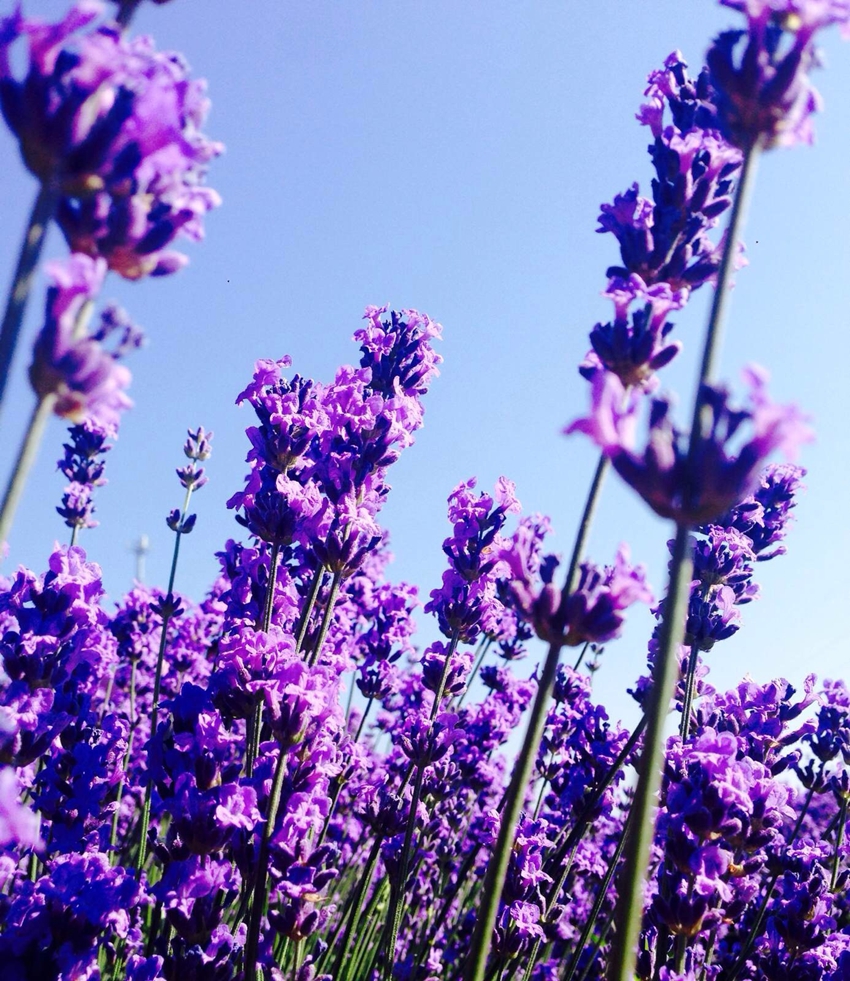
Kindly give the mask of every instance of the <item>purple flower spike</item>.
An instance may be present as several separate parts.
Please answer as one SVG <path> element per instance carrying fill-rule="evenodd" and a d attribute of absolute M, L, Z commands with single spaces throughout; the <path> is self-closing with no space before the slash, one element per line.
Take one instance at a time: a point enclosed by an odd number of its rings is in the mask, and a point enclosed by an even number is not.
<path fill-rule="evenodd" d="M 58 24 L 24 18 L 19 11 L 0 23 L 0 107 L 9 127 L 18 138 L 25 163 L 35 176 L 61 193 L 56 216 L 72 250 L 107 259 L 109 267 L 128 279 L 171 273 L 187 262 L 185 256 L 166 249 L 178 234 L 197 241 L 203 236 L 203 216 L 221 202 L 215 191 L 202 185 L 206 164 L 223 150 L 220 144 L 210 141 L 201 131 L 209 106 L 203 82 L 189 79 L 186 65 L 177 54 L 156 52 L 149 37 L 127 38 L 116 27 L 104 26 L 82 33 L 103 9 L 100 3 L 80 0 Z M 11 69 L 11 49 L 19 38 L 26 38 L 30 51 L 25 75 L 19 80 Z"/>
<path fill-rule="evenodd" d="M 747 18 L 747 29 L 722 32 L 715 40 L 707 55 L 712 84 L 716 92 L 720 126 L 727 140 L 744 149 L 758 145 L 764 148 L 813 142 L 812 114 L 820 108 L 820 98 L 809 79 L 807 72 L 819 62 L 813 41 L 816 31 L 838 23 L 846 31 L 850 23 L 850 4 L 843 0 L 720 0 L 722 4 L 740 11 Z"/>
<path fill-rule="evenodd" d="M 670 421 L 668 401 L 653 398 L 650 411 L 649 442 L 641 453 L 634 451 L 637 399 L 626 393 L 618 377 L 608 372 L 593 379 L 593 414 L 571 424 L 564 432 L 585 432 L 609 455 L 616 470 L 660 516 L 674 519 L 678 524 L 695 525 L 713 521 L 735 503 L 750 495 L 758 485 L 761 466 L 774 450 L 793 457 L 800 445 L 814 438 L 806 418 L 795 405 L 781 406 L 769 400 L 766 390 L 767 372 L 754 366 L 745 370 L 744 377 L 749 386 L 749 408 L 742 410 L 730 408 L 727 389 L 705 385 L 703 392 L 704 403 L 711 420 L 709 429 L 698 444 L 692 468 L 688 461 L 687 441 Z M 742 445 L 741 434 L 746 424 L 752 432 Z"/>
<path fill-rule="evenodd" d="M 118 364 L 117 358 L 123 352 L 109 353 L 100 342 L 103 332 L 88 335 L 84 322 L 84 306 L 98 294 L 106 272 L 106 264 L 103 259 L 94 260 L 85 255 L 75 254 L 66 260 L 49 263 L 46 268 L 52 283 L 47 293 L 45 324 L 36 340 L 30 374 L 32 386 L 39 397 L 56 395 L 55 414 L 78 422 L 86 420 L 113 435 L 117 430 L 121 412 L 133 405 L 124 390 L 129 386 L 131 377 L 127 368 Z"/>
<path fill-rule="evenodd" d="M 665 319 L 669 311 L 683 308 L 687 298 L 687 290 L 672 291 L 665 282 L 649 288 L 637 274 L 633 274 L 626 280 L 614 277 L 604 295 L 614 300 L 616 317 L 612 323 L 596 324 L 590 334 L 592 349 L 578 371 L 590 381 L 599 371 L 608 370 L 616 374 L 625 386 L 639 386 L 651 392 L 658 386 L 654 372 L 670 363 L 681 348 L 681 342 L 669 342 L 665 339 L 674 325 Z M 632 303 L 638 308 L 629 312 Z"/>
<path fill-rule="evenodd" d="M 608 268 L 607 276 L 625 278 L 636 273 L 649 286 L 665 284 L 672 290 L 695 289 L 714 280 L 723 248 L 708 237 L 708 232 L 715 228 L 722 213 L 730 206 L 733 185 L 741 160 L 740 151 L 726 142 L 719 131 L 713 91 L 704 72 L 695 80 L 689 79 L 681 53 L 675 52 L 668 57 L 662 70 L 651 73 L 646 94 L 649 99 L 636 118 L 651 129 L 655 140 L 649 148 L 655 172 L 651 200 L 640 195 L 638 184 L 601 207 L 598 232 L 612 232 L 619 242 L 622 265 Z M 665 113 L 668 109 L 673 120 L 665 125 Z"/>

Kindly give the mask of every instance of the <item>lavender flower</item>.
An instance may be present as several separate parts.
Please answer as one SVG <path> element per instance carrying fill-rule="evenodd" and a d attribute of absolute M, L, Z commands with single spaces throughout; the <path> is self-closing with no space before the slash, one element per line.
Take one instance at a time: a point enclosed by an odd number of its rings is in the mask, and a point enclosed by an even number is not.
<path fill-rule="evenodd" d="M 105 430 L 91 423 L 70 427 L 69 432 L 72 444 L 64 444 L 65 456 L 58 461 L 58 467 L 71 482 L 65 489 L 61 506 L 56 509 L 67 526 L 78 531 L 83 528 L 96 527 L 98 523 L 92 516 L 94 509 L 92 497 L 95 487 L 103 486 L 107 482 L 103 476 L 104 462 L 98 458 L 113 447 L 105 443 L 107 434 Z"/>
<path fill-rule="evenodd" d="M 817 65 L 817 53 L 813 43 L 816 32 L 833 24 L 850 25 L 850 6 L 843 0 L 824 2 L 820 0 L 721 0 L 722 4 L 742 12 L 747 19 L 747 29 L 722 32 L 715 40 L 706 56 L 716 97 L 719 125 L 728 140 L 744 150 L 758 145 L 765 148 L 811 142 L 813 138 L 811 115 L 820 108 L 820 99 L 808 76 L 809 70 Z"/>
<path fill-rule="evenodd" d="M 47 293 L 45 324 L 37 338 L 29 374 L 32 385 L 38 397 L 56 396 L 54 411 L 57 415 L 77 421 L 86 420 L 113 435 L 117 430 L 121 413 L 133 404 L 123 391 L 130 385 L 130 372 L 116 360 L 123 353 L 120 347 L 113 355 L 100 344 L 105 335 L 103 331 L 89 335 L 85 326 L 85 307 L 99 292 L 106 270 L 106 262 L 75 254 L 67 260 L 49 263 L 46 268 L 52 284 Z"/>
<path fill-rule="evenodd" d="M 610 267 L 607 276 L 626 278 L 636 273 L 647 286 L 665 285 L 673 291 L 695 289 L 715 278 L 722 251 L 706 234 L 717 225 L 719 216 L 730 206 L 734 180 L 741 161 L 740 152 L 726 142 L 718 131 L 713 93 L 704 72 L 695 80 L 689 79 L 681 53 L 675 51 L 666 59 L 664 69 L 651 73 L 646 94 L 650 98 L 636 118 L 651 128 L 654 140 L 649 149 L 656 175 L 652 185 L 653 201 L 641 196 L 637 184 L 601 209 L 599 232 L 612 232 L 619 241 L 623 265 Z M 664 113 L 668 107 L 673 118 L 665 127 Z"/>
<path fill-rule="evenodd" d="M 669 419 L 669 402 L 655 398 L 651 403 L 649 443 L 642 453 L 634 452 L 638 404 L 637 396 L 625 392 L 619 378 L 609 373 L 594 378 L 592 415 L 573 422 L 564 432 L 584 432 L 610 457 L 616 470 L 660 516 L 674 519 L 681 524 L 701 524 L 711 521 L 756 489 L 760 469 L 767 455 L 777 450 L 791 457 L 800 444 L 813 439 L 805 418 L 795 406 L 780 406 L 770 401 L 766 390 L 767 372 L 752 366 L 743 373 L 750 390 L 749 409 L 732 409 L 726 389 L 705 385 L 703 399 L 711 419 L 709 430 L 698 443 L 694 461 L 688 461 L 685 440 Z M 726 448 L 740 442 L 740 430 L 746 423 L 752 428 L 752 436 L 737 450 Z"/>
<path fill-rule="evenodd" d="M 200 132 L 208 109 L 203 82 L 190 80 L 183 60 L 177 54 L 156 52 L 149 38 L 127 39 L 116 27 L 104 26 L 82 33 L 103 10 L 94 0 L 79 0 L 59 23 L 49 24 L 24 18 L 19 10 L 0 24 L 0 105 L 7 123 L 18 138 L 25 163 L 35 176 L 61 194 L 56 216 L 72 250 L 105 259 L 110 267 L 129 279 L 171 273 L 186 263 L 186 257 L 167 248 L 177 235 L 200 240 L 204 213 L 220 203 L 217 193 L 201 184 L 207 163 L 223 149 Z M 10 65 L 11 47 L 23 36 L 29 43 L 29 57 L 25 76 L 18 81 Z"/>

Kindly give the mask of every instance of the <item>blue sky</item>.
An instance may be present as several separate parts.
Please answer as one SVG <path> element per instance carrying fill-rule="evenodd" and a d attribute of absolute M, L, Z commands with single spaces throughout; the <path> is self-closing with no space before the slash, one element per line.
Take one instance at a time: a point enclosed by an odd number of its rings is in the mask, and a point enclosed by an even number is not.
<path fill-rule="evenodd" d="M 213 108 L 206 130 L 228 148 L 209 173 L 225 204 L 207 219 L 207 242 L 189 249 L 191 265 L 172 278 L 135 284 L 109 277 L 103 296 L 120 301 L 149 333 L 150 344 L 132 360 L 134 410 L 128 413 L 97 503 L 101 527 L 82 538 L 114 597 L 129 585 L 134 571 L 129 545 L 143 531 L 152 538 L 148 580 L 165 582 L 172 544 L 163 517 L 182 500 L 175 475 L 186 427 L 201 424 L 216 432 L 209 484 L 197 498 L 198 525 L 182 551 L 177 587 L 199 598 L 215 573 L 214 551 L 240 530 L 223 504 L 243 480 L 249 410 L 233 405 L 257 358 L 292 355 L 296 371 L 325 381 L 358 353 L 350 338 L 367 303 L 420 308 L 444 324 L 443 371 L 427 398 L 426 426 L 392 472 L 393 493 L 383 514 L 396 556 L 393 577 L 417 583 L 425 596 L 441 579 L 446 495 L 459 481 L 475 474 L 484 488 L 509 475 L 526 510 L 550 514 L 557 533 L 553 548 L 568 553 L 596 456 L 590 444 L 559 429 L 586 409 L 587 387 L 576 373 L 593 323 L 608 316 L 604 270 L 618 259 L 613 237 L 594 234 L 599 205 L 636 181 L 649 186 L 648 135 L 634 120 L 647 73 L 678 47 L 696 70 L 711 36 L 738 16 L 708 0 L 501 2 L 497 0 L 235 3 L 224 0 L 176 0 L 163 6 L 143 5 L 134 28 L 185 54 L 197 75 L 208 78 Z M 762 161 L 745 232 L 750 266 L 740 273 L 722 357 L 722 376 L 737 384 L 740 367 L 755 360 L 771 369 L 775 397 L 795 401 L 814 416 L 819 442 L 804 451 L 808 487 L 786 556 L 758 568 L 764 598 L 744 610 L 744 629 L 711 655 L 713 683 L 728 687 L 748 671 L 761 681 L 780 674 L 799 682 L 808 671 L 835 678 L 848 666 L 841 611 L 847 608 L 847 490 L 850 473 L 846 399 L 850 250 L 850 48 L 833 33 L 823 39 L 827 65 L 815 80 L 826 102 L 815 147 L 772 152 Z M 609 483 L 589 548 L 595 561 L 611 561 L 618 542 L 627 540 L 661 592 L 670 529 L 614 478 Z M 64 427 L 52 425 L 12 535 L 6 573 L 19 562 L 42 569 L 53 541 L 66 533 L 56 513 L 63 481 L 55 469 Z M 0 254 L 10 270 L 35 189 L 9 134 L 0 134 Z M 623 690 L 642 670 L 651 617 L 641 612 L 608 651 L 597 683 L 600 696 L 616 715 L 631 712 Z M 708 299 L 704 289 L 675 320 L 686 351 L 664 374 L 663 385 L 689 404 Z M 5 475 L 32 404 L 22 350 L 1 425 L 0 468 Z M 44 287 L 41 280 L 24 329 L 27 350 L 39 325 Z M 57 18 L 65 6 L 57 0 L 25 0 L 25 12 Z M 45 257 L 64 255 L 64 244 L 54 232 Z"/>

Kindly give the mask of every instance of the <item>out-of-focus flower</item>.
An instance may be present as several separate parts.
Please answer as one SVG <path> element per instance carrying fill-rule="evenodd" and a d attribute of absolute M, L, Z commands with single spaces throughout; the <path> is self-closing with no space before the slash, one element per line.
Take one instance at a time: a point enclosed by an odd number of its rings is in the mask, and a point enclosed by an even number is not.
<path fill-rule="evenodd" d="M 648 444 L 642 451 L 635 451 L 635 433 L 639 399 L 626 391 L 618 378 L 609 372 L 598 376 L 593 381 L 593 408 L 590 416 L 574 421 L 564 432 L 585 432 L 611 459 L 616 470 L 660 516 L 674 519 L 677 523 L 695 525 L 713 521 L 736 502 L 748 496 L 758 485 L 760 470 L 768 456 L 776 451 L 792 457 L 800 445 L 814 438 L 806 418 L 795 405 L 781 406 L 771 401 L 766 392 L 767 372 L 752 366 L 743 373 L 750 390 L 748 409 L 732 409 L 726 388 L 705 385 L 703 389 L 703 404 L 711 422 L 697 444 L 693 459 L 689 461 L 687 440 L 669 418 L 670 403 L 660 398 L 651 401 Z M 748 438 L 742 438 L 745 426 L 751 430 Z"/>
<path fill-rule="evenodd" d="M 744 150 L 757 145 L 763 148 L 813 142 L 812 114 L 820 108 L 821 101 L 808 76 L 809 70 L 818 65 L 818 54 L 813 42 L 816 31 L 834 24 L 840 24 L 846 33 L 850 23 L 850 5 L 844 0 L 720 0 L 723 5 L 740 11 L 747 20 L 747 29 L 722 32 L 715 40 L 707 55 L 707 61 L 715 94 L 720 128 L 729 141 Z"/>
<path fill-rule="evenodd" d="M 183 59 L 175 53 L 156 52 L 149 37 L 128 39 L 113 25 L 85 31 L 104 9 L 97 0 L 79 0 L 59 23 L 51 24 L 24 17 L 19 9 L 0 23 L 0 107 L 9 126 L 19 140 L 24 161 L 35 176 L 60 194 L 56 217 L 73 251 L 107 259 L 110 268 L 131 279 L 171 273 L 186 263 L 186 257 L 167 248 L 178 234 L 197 241 L 203 234 L 202 219 L 206 212 L 221 202 L 215 191 L 202 185 L 206 164 L 223 149 L 200 132 L 208 110 L 204 82 L 190 79 Z M 19 81 L 12 68 L 12 47 L 19 38 L 26 38 L 30 50 L 26 71 Z"/>
<path fill-rule="evenodd" d="M 30 374 L 32 386 L 39 397 L 56 395 L 55 414 L 78 422 L 87 421 L 113 435 L 117 430 L 121 412 L 133 405 L 125 393 L 131 378 L 129 370 L 117 362 L 127 348 L 141 344 L 141 334 L 136 330 L 128 340 L 126 324 L 116 321 L 113 308 L 108 308 L 106 317 L 96 332 L 90 334 L 86 327 L 86 305 L 98 295 L 106 272 L 106 262 L 75 253 L 66 260 L 49 263 L 46 268 L 52 284 L 47 293 L 45 324 L 36 340 Z M 102 342 L 117 328 L 124 334 L 115 352 L 107 351 Z"/>

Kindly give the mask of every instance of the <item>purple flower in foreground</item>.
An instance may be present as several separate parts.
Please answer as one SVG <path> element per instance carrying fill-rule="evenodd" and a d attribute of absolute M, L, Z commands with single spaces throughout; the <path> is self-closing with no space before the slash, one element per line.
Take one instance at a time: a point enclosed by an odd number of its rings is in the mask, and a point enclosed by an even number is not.
<path fill-rule="evenodd" d="M 113 434 L 117 429 L 121 413 L 133 404 L 123 391 L 129 386 L 131 376 L 127 368 L 117 363 L 122 349 L 114 353 L 107 351 L 101 343 L 109 329 L 103 329 L 90 336 L 85 325 L 87 304 L 93 301 L 101 288 L 106 271 L 106 262 L 75 253 L 66 260 L 48 263 L 46 269 L 52 283 L 47 293 L 45 323 L 35 343 L 33 361 L 29 372 L 32 385 L 39 398 L 56 395 L 55 414 L 76 421 L 86 420 Z"/>
<path fill-rule="evenodd" d="M 553 581 L 558 565 L 555 556 L 549 556 L 541 562 L 527 547 L 533 540 L 526 534 L 503 549 L 502 558 L 509 568 L 506 578 L 512 601 L 533 626 L 538 636 L 546 642 L 574 646 L 590 642 L 604 643 L 618 636 L 625 620 L 624 611 L 635 602 L 653 603 L 653 595 L 645 579 L 645 569 L 641 566 L 631 567 L 628 545 L 620 546 L 613 566 L 600 568 L 588 562 L 582 563 L 577 584 L 573 592 L 567 595 Z"/>
<path fill-rule="evenodd" d="M 202 219 L 206 212 L 221 202 L 215 191 L 202 185 L 206 164 L 223 149 L 200 132 L 208 109 L 204 82 L 189 80 L 187 68 L 180 55 L 156 52 L 149 37 L 127 38 L 115 27 L 103 26 L 82 34 L 103 9 L 98 2 L 81 0 L 55 25 L 23 17 L 19 9 L 0 23 L 0 105 L 7 123 L 18 138 L 25 164 L 42 182 L 61 192 L 56 217 L 73 251 L 107 259 L 111 269 L 130 279 L 171 273 L 185 264 L 185 256 L 166 249 L 178 234 L 197 241 L 203 234 Z M 24 77 L 18 81 L 11 67 L 11 49 L 19 38 L 28 40 L 29 56 Z"/>
<path fill-rule="evenodd" d="M 747 29 L 722 32 L 715 40 L 707 55 L 712 84 L 715 90 L 720 126 L 728 140 L 743 149 L 758 145 L 764 148 L 813 142 L 811 115 L 820 108 L 820 98 L 809 79 L 807 72 L 819 62 L 813 39 L 817 30 L 839 23 L 846 30 L 850 24 L 850 4 L 843 0 L 722 0 L 723 5 L 739 10 L 747 19 Z"/>
<path fill-rule="evenodd" d="M 609 372 L 593 380 L 593 410 L 590 416 L 574 421 L 564 432 L 585 432 L 610 458 L 616 470 L 660 516 L 674 519 L 677 523 L 695 525 L 713 521 L 736 502 L 751 494 L 758 485 L 760 467 L 774 450 L 791 457 L 801 444 L 813 438 L 806 418 L 795 405 L 781 406 L 769 400 L 766 390 L 767 373 L 752 366 L 743 373 L 750 390 L 748 409 L 732 409 L 726 388 L 704 385 L 703 401 L 711 423 L 697 445 L 693 461 L 688 460 L 687 440 L 669 418 L 670 403 L 662 399 L 651 400 L 648 445 L 641 451 L 635 451 L 635 429 L 639 401 L 634 392 L 627 393 L 618 378 Z M 742 443 L 741 437 L 746 425 L 751 431 L 749 438 Z"/>

